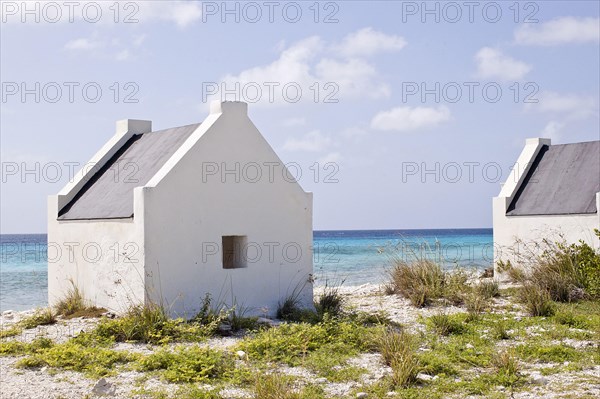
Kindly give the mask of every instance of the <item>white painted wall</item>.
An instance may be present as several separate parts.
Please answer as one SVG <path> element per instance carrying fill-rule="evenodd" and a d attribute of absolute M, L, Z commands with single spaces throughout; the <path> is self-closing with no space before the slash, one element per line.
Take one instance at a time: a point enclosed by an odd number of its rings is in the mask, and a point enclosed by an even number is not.
<path fill-rule="evenodd" d="M 283 164 L 247 116 L 246 103 L 227 102 L 213 104 L 210 115 L 174 156 L 143 190 L 144 195 L 147 289 L 153 299 L 162 298 L 175 315 L 190 316 L 197 312 L 206 293 L 211 293 L 214 303 L 223 302 L 230 306 L 236 303 L 248 309 L 248 314 L 274 314 L 279 301 L 299 289 L 299 298 L 304 306 L 312 306 L 312 285 L 309 281 L 312 271 L 312 194 L 304 192 L 298 183 L 286 181 L 283 177 Z M 249 256 L 258 258 L 244 269 L 222 269 L 221 237 L 226 235 L 244 235 L 253 248 L 260 247 L 261 255 L 252 248 Z M 232 169 L 239 163 L 240 179 L 237 183 L 233 174 L 224 176 L 202 174 L 214 163 Z M 248 168 L 245 179 L 242 169 L 251 163 L 261 165 L 262 177 L 255 182 L 255 175 Z M 265 162 L 274 163 L 271 180 Z M 282 248 L 287 245 L 289 250 L 287 260 Z M 296 256 L 294 248 L 300 248 L 302 253 Z"/>
<path fill-rule="evenodd" d="M 147 185 L 134 190 L 134 219 L 87 221 L 57 221 L 58 210 L 76 194 L 82 183 L 75 182 L 66 187 L 60 194 L 49 198 L 48 221 L 48 241 L 62 244 L 76 241 L 80 248 L 89 243 L 89 250 L 100 247 L 105 256 L 99 262 L 92 262 L 76 249 L 74 258 L 63 256 L 57 261 L 49 264 L 49 300 L 51 305 L 67 291 L 71 278 L 95 305 L 119 312 L 131 304 L 151 300 L 168 306 L 173 315 L 192 316 L 198 311 L 206 293 L 210 293 L 215 304 L 222 302 L 229 306 L 236 304 L 248 309 L 247 314 L 274 314 L 279 301 L 296 292 L 302 306 L 312 306 L 312 193 L 305 193 L 298 183 L 285 180 L 283 163 L 249 119 L 246 103 L 226 102 L 211 104 L 211 114 L 205 120 Z M 226 270 L 222 268 L 221 239 L 223 235 L 245 235 L 250 245 L 248 267 L 241 269 Z M 133 134 L 150 128 L 139 121 L 132 121 L 129 127 L 119 124 L 117 133 L 94 158 L 105 162 Z M 138 250 L 134 264 L 121 256 L 113 257 L 116 242 L 123 253 L 125 243 L 134 243 Z M 205 174 L 213 167 L 233 169 L 237 163 L 241 172 L 239 182 L 232 173 L 225 176 Z M 255 170 L 261 170 L 262 178 L 256 178 Z"/>
<path fill-rule="evenodd" d="M 62 221 L 57 220 L 58 211 L 72 200 L 88 179 L 96 173 L 121 147 L 133 135 L 151 131 L 151 121 L 133 120 L 123 120 L 116 123 L 116 133 L 108 141 L 59 193 L 48 198 L 48 298 L 50 306 L 56 304 L 75 284 L 91 304 L 118 312 L 125 310 L 130 304 L 143 303 L 145 296 L 145 282 L 143 246 L 143 223 L 142 200 L 138 193 L 134 193 L 134 212 L 140 216 L 133 219 Z"/>
<path fill-rule="evenodd" d="M 498 197 L 493 197 L 493 223 L 494 257 L 495 262 L 510 260 L 513 264 L 517 261 L 515 257 L 515 252 L 523 253 L 535 247 L 535 243 L 540 243 L 545 239 L 556 241 L 563 239 L 569 243 L 576 243 L 581 239 L 596 249 L 600 247 L 600 242 L 594 234 L 594 229 L 600 229 L 600 214 L 560 215 L 510 216 L 506 216 L 506 211 L 535 158 L 543 145 L 551 145 L 550 139 L 527 139 L 526 144 L 517 161 L 517 166 L 507 181 L 503 186 Z M 596 193 L 596 206 L 600 211 L 600 193 Z M 524 243 L 526 247 L 516 242 Z"/>

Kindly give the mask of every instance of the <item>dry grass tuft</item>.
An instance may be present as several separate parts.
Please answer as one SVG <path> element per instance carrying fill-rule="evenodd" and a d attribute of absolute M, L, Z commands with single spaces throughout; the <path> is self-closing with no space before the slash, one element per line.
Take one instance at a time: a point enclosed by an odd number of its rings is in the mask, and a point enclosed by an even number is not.
<path fill-rule="evenodd" d="M 392 368 L 392 379 L 395 386 L 400 387 L 407 387 L 413 384 L 416 380 L 417 375 L 420 369 L 420 364 L 416 355 L 416 341 L 414 337 L 406 332 L 388 329 L 383 333 L 378 342 L 378 347 L 385 363 Z"/>

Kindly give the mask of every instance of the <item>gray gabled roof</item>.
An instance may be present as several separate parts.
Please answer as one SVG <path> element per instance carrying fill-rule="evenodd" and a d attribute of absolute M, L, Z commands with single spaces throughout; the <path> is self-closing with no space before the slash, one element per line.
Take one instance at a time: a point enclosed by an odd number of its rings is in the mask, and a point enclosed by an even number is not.
<path fill-rule="evenodd" d="M 507 216 L 575 214 L 588 214 L 597 213 L 596 204 L 596 193 L 600 191 L 600 141 L 593 141 L 580 143 L 545 146 L 540 150 L 529 171 L 506 212 Z"/>
<path fill-rule="evenodd" d="M 200 124 L 190 125 L 136 135 L 129 139 L 101 169 L 91 177 L 75 196 L 72 201 L 59 211 L 59 220 L 103 219 L 128 218 L 133 217 L 133 188 L 145 185 L 159 170 Z"/>

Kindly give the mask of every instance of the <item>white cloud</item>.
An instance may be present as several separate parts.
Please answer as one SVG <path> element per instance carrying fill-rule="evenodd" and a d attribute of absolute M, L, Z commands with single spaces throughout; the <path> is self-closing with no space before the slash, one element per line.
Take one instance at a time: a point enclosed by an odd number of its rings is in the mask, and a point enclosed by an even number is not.
<path fill-rule="evenodd" d="M 165 15 L 165 19 L 173 21 L 181 28 L 183 28 L 201 18 L 202 14 L 199 2 L 176 1 L 178 2 L 166 2 L 163 4 L 168 5 L 168 11 Z"/>
<path fill-rule="evenodd" d="M 371 121 L 371 128 L 378 130 L 391 131 L 409 131 L 436 126 L 449 120 L 451 115 L 449 109 L 445 106 L 440 106 L 436 108 L 424 107 L 397 107 L 387 111 L 382 111 L 375 115 Z"/>
<path fill-rule="evenodd" d="M 568 17 L 560 17 L 541 24 L 525 24 L 519 27 L 515 32 L 515 40 L 518 44 L 527 45 L 536 45 L 547 46 L 571 43 L 587 43 L 585 42 L 598 43 L 600 40 L 600 18 L 594 18 L 588 17 L 584 18 Z"/>
<path fill-rule="evenodd" d="M 550 138 L 553 142 L 559 140 L 560 136 L 560 134 L 564 126 L 565 126 L 564 123 L 554 121 L 550 121 L 544 128 L 540 133 L 540 137 L 546 138 Z"/>
<path fill-rule="evenodd" d="M 86 14 L 81 10 L 91 5 L 93 11 L 98 8 L 100 17 L 95 26 L 105 26 L 113 24 L 116 16 L 120 22 L 135 23 L 149 23 L 162 20 L 174 23 L 180 28 L 184 28 L 200 20 L 202 16 L 201 2 L 191 1 L 146 1 L 122 2 L 117 15 L 114 2 L 91 1 L 87 0 L 79 2 L 74 6 L 74 11 L 69 13 L 69 8 L 62 3 L 51 0 L 41 0 L 35 2 L 40 10 L 45 9 L 47 3 L 53 3 L 52 11 L 58 7 L 58 14 L 48 12 L 49 16 L 40 12 L 44 19 L 53 22 L 41 24 L 35 22 L 36 15 L 32 14 L 25 18 L 25 23 L 38 26 L 51 26 L 55 23 L 66 23 L 83 20 Z M 22 24 L 22 13 L 18 11 L 20 2 L 13 7 L 0 7 L 0 19 L 6 22 L 6 26 Z M 95 15 L 90 10 L 90 15 Z M 33 9 L 33 3 L 29 9 Z"/>
<path fill-rule="evenodd" d="M 127 49 L 126 49 L 119 52 L 115 55 L 115 59 L 118 61 L 123 61 L 129 59 L 131 54 L 130 53 Z"/>
<path fill-rule="evenodd" d="M 339 89 L 339 96 L 346 96 L 354 98 L 364 96 L 370 98 L 382 98 L 389 97 L 390 93 L 389 87 L 385 84 L 376 82 L 375 79 L 377 72 L 374 66 L 363 60 L 359 59 L 352 59 L 345 61 L 341 61 L 330 59 L 322 59 L 315 67 L 315 78 L 320 81 L 325 82 L 333 82 Z M 323 90 L 322 94 L 333 93 L 332 91 Z"/>
<path fill-rule="evenodd" d="M 141 45 L 145 41 L 146 37 L 146 34 L 141 34 L 136 36 L 135 36 L 132 41 L 132 44 L 137 47 Z"/>
<path fill-rule="evenodd" d="M 278 58 L 269 64 L 258 66 L 244 70 L 236 74 L 228 74 L 221 79 L 221 87 L 231 88 L 240 87 L 236 99 L 261 104 L 284 104 L 291 103 L 290 98 L 284 95 L 283 87 L 290 83 L 300 86 L 302 93 L 301 101 L 310 102 L 334 102 L 349 98 L 374 98 L 390 97 L 390 88 L 378 78 L 378 72 L 374 65 L 361 58 L 340 59 L 328 49 L 332 47 L 317 36 L 312 36 L 299 41 L 282 50 Z M 261 99 L 255 100 L 256 89 L 250 90 L 244 94 L 243 88 L 258 85 L 261 89 Z M 277 83 L 272 98 L 268 85 L 272 82 Z M 220 97 L 224 99 L 224 90 L 220 90 Z M 213 99 L 219 99 L 217 94 Z"/>
<path fill-rule="evenodd" d="M 78 39 L 72 40 L 66 43 L 64 48 L 68 50 L 91 50 L 96 49 L 102 46 L 101 43 L 92 39 L 84 38 L 80 38 Z"/>
<path fill-rule="evenodd" d="M 342 155 L 338 152 L 331 152 L 322 157 L 318 159 L 318 163 L 322 165 L 329 163 L 338 163 L 343 159 Z"/>
<path fill-rule="evenodd" d="M 291 151 L 302 151 L 317 152 L 322 151 L 329 147 L 332 142 L 330 138 L 323 135 L 317 130 L 309 132 L 300 139 L 295 139 L 291 138 L 286 141 L 283 147 L 284 150 Z"/>
<path fill-rule="evenodd" d="M 531 66 L 523 62 L 514 59 L 504 54 L 499 50 L 488 47 L 484 47 L 474 56 L 477 63 L 477 77 L 488 79 L 513 80 L 521 80 L 532 68 Z"/>
<path fill-rule="evenodd" d="M 526 104 L 526 109 L 540 112 L 553 113 L 553 114 L 560 113 L 565 114 L 570 119 L 582 119 L 598 113 L 597 103 L 594 97 L 574 94 L 561 94 L 549 91 L 545 91 L 540 93 L 538 97 L 538 103 Z"/>
<path fill-rule="evenodd" d="M 370 27 L 367 27 L 347 35 L 339 45 L 335 46 L 335 50 L 340 54 L 347 57 L 360 56 L 370 56 L 380 52 L 391 52 L 401 50 L 407 43 L 403 37 L 395 35 L 390 35 L 374 30 Z"/>
<path fill-rule="evenodd" d="M 289 118 L 284 120 L 281 124 L 285 127 L 289 127 L 304 126 L 306 123 L 306 119 L 302 117 L 292 117 L 294 118 Z"/>
<path fill-rule="evenodd" d="M 80 38 L 69 41 L 64 46 L 64 50 L 75 52 L 86 52 L 93 57 L 103 59 L 113 59 L 117 61 L 124 61 L 135 57 L 136 51 L 140 51 L 140 47 L 145 39 L 145 35 L 137 35 L 132 37 L 129 43 L 123 43 L 122 39 L 118 37 L 114 37 L 104 36 L 96 31 L 88 38 Z M 135 51 L 131 51 L 135 48 Z"/>

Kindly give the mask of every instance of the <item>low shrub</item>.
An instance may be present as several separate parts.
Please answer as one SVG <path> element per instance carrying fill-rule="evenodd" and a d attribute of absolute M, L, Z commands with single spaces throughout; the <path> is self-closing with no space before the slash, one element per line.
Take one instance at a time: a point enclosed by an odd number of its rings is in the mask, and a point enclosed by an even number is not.
<path fill-rule="evenodd" d="M 3 326 L 0 329 L 0 339 L 6 338 L 9 337 L 16 336 L 22 333 L 22 328 L 21 328 L 17 325 L 13 325 L 5 329 Z"/>
<path fill-rule="evenodd" d="M 552 241 L 545 239 L 533 250 L 528 250 L 526 245 L 520 241 L 516 243 L 526 250 L 522 253 L 516 253 L 515 258 L 520 267 L 515 267 L 509 262 L 498 264 L 499 268 L 514 280 L 530 287 L 535 286 L 547 292 L 551 300 L 559 302 L 571 302 L 580 300 L 586 297 L 593 298 L 600 298 L 600 252 L 583 241 L 569 245 L 564 241 Z M 600 231 L 595 230 L 595 234 L 600 238 Z"/>
<path fill-rule="evenodd" d="M 143 371 L 161 371 L 165 379 L 170 382 L 180 383 L 191 382 L 205 382 L 223 378 L 233 371 L 235 364 L 233 358 L 228 354 L 207 348 L 203 348 L 196 346 L 189 347 L 179 347 L 172 351 L 167 348 L 161 349 L 153 353 L 138 360 L 137 365 L 138 370 Z"/>
<path fill-rule="evenodd" d="M 0 355 L 21 355 L 32 354 L 37 353 L 54 345 L 53 341 L 47 338 L 40 337 L 42 338 L 37 338 L 30 343 L 27 343 L 13 340 L 4 342 L 0 342 Z"/>
<path fill-rule="evenodd" d="M 81 372 L 94 377 L 106 375 L 110 374 L 113 370 L 113 366 L 118 363 L 126 363 L 136 359 L 135 355 L 126 352 L 94 347 L 86 347 L 69 341 L 63 344 L 53 345 L 46 349 L 40 350 L 33 354 L 17 362 L 16 366 L 23 368 L 36 368 L 45 366 Z"/>
<path fill-rule="evenodd" d="M 315 324 L 302 323 L 292 324 L 283 324 L 277 328 L 268 329 L 260 331 L 251 337 L 247 337 L 238 345 L 239 349 L 244 351 L 250 359 L 270 361 L 280 361 L 292 365 L 298 365 L 306 355 L 326 345 L 335 345 L 335 351 L 339 354 L 349 355 L 370 349 L 373 345 L 376 328 L 368 328 L 351 321 L 342 321 L 333 319 L 326 315 L 323 321 Z"/>

